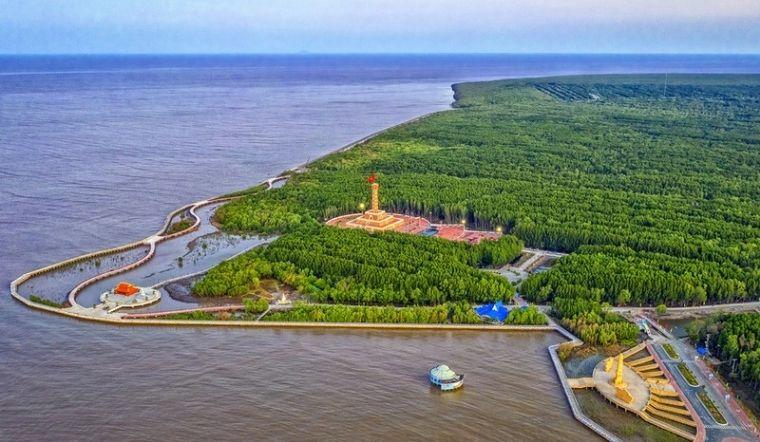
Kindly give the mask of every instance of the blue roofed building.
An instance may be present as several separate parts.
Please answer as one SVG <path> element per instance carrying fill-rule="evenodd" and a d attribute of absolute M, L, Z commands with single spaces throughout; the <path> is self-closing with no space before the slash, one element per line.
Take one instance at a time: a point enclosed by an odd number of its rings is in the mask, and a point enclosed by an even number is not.
<path fill-rule="evenodd" d="M 477 314 L 482 317 L 487 317 L 493 320 L 501 322 L 505 320 L 509 313 L 509 311 L 502 301 L 497 301 L 492 303 L 488 303 L 477 307 L 474 309 Z"/>

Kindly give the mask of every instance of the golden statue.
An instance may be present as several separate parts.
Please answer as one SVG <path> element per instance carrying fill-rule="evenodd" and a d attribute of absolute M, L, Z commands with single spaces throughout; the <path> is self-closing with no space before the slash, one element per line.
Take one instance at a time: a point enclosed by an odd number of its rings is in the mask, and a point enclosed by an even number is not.
<path fill-rule="evenodd" d="M 623 379 L 623 357 L 622 353 L 618 355 L 618 362 L 615 379 L 614 380 L 614 386 L 620 388 L 626 388 L 627 386 Z"/>
<path fill-rule="evenodd" d="M 623 378 L 623 370 L 624 364 L 623 360 L 624 358 L 622 352 L 618 357 L 616 372 L 615 376 L 611 383 L 615 388 L 616 397 L 629 405 L 633 400 L 633 398 L 627 388 L 628 387 Z M 609 358 L 609 364 L 607 365 L 612 365 L 613 358 Z"/>

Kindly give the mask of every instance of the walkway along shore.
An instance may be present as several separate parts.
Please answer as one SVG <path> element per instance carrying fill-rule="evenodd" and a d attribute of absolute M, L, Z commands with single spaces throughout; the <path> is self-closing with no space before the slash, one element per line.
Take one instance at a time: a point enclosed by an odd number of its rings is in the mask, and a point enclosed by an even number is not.
<path fill-rule="evenodd" d="M 221 320 L 184 320 L 154 319 L 116 312 L 112 313 L 79 305 L 76 300 L 77 295 L 86 287 L 98 281 L 136 268 L 151 260 L 155 256 L 156 246 L 161 242 L 193 232 L 200 227 L 201 220 L 195 212 L 198 208 L 211 204 L 221 203 L 243 197 L 243 193 L 233 196 L 219 196 L 189 204 L 179 208 L 168 214 L 160 230 L 147 238 L 120 246 L 85 254 L 25 273 L 11 282 L 10 293 L 13 298 L 30 308 L 82 320 L 118 325 L 153 326 L 193 326 L 310 329 L 364 329 L 387 330 L 432 330 L 498 332 L 557 332 L 570 341 L 574 347 L 584 344 L 581 340 L 550 319 L 550 324 L 545 326 L 440 324 L 339 323 L 260 321 Z M 148 254 L 134 262 L 98 275 L 81 282 L 67 294 L 68 307 L 58 308 L 34 302 L 18 293 L 18 287 L 33 277 L 90 259 L 147 246 Z M 554 344 L 547 349 L 574 417 L 604 439 L 611 441 L 621 440 L 584 414 L 569 384 L 557 352 L 560 344 Z M 325 157 L 335 153 L 344 152 L 392 129 L 412 123 L 445 110 L 428 113 L 376 132 L 333 151 L 320 158 L 299 165 L 276 177 L 269 178 L 258 185 L 266 185 L 267 190 L 272 189 L 276 183 L 288 179 L 291 174 L 306 170 L 309 166 Z M 193 225 L 179 232 L 166 234 L 174 218 L 186 211 L 194 220 Z M 177 279 L 185 278 L 190 275 L 185 275 Z M 155 286 L 164 285 L 166 281 Z"/>
<path fill-rule="evenodd" d="M 158 243 L 190 233 L 198 229 L 201 222 L 195 211 L 202 206 L 229 201 L 243 197 L 245 194 L 225 194 L 183 206 L 173 211 L 166 216 L 164 223 L 160 230 L 154 234 L 144 239 L 116 247 L 85 254 L 28 272 L 13 280 L 10 285 L 10 293 L 13 298 L 31 308 L 81 319 L 89 320 L 106 319 L 92 309 L 83 307 L 76 302 L 77 295 L 86 287 L 100 280 L 129 271 L 146 263 L 153 258 Z M 71 307 L 57 308 L 37 303 L 20 295 L 18 289 L 23 283 L 34 277 L 93 258 L 129 250 L 145 246 L 149 248 L 148 255 L 135 262 L 124 266 L 95 276 L 82 282 L 69 292 L 66 298 Z M 293 174 L 306 170 L 308 166 L 321 159 L 333 154 L 347 151 L 368 141 L 373 138 L 393 129 L 411 124 L 434 114 L 450 111 L 456 109 L 452 108 L 445 110 L 431 112 L 417 116 L 392 126 L 379 130 L 330 152 L 317 159 L 303 163 L 284 172 L 275 177 L 267 179 L 258 185 L 266 185 L 266 190 L 271 190 L 278 182 L 286 180 Z M 195 222 L 189 228 L 170 234 L 164 234 L 169 228 L 174 217 L 187 210 Z M 110 314 L 120 319 L 123 314 L 119 313 Z"/>
<path fill-rule="evenodd" d="M 201 222 L 195 211 L 199 208 L 206 205 L 228 201 L 235 198 L 227 197 L 220 197 L 201 201 L 181 207 L 170 213 L 166 218 L 160 230 L 156 233 L 144 239 L 121 246 L 90 253 L 69 259 L 26 273 L 11 282 L 10 289 L 11 296 L 28 306 L 34 308 L 83 319 L 92 319 L 93 315 L 98 315 L 94 309 L 83 307 L 76 302 L 76 296 L 86 287 L 100 280 L 129 271 L 146 263 L 155 256 L 156 245 L 161 242 L 187 234 L 198 229 Z M 149 250 L 146 255 L 137 261 L 115 269 L 102 273 L 83 281 L 73 288 L 67 295 L 67 300 L 71 307 L 56 308 L 34 302 L 18 294 L 18 287 L 31 278 L 90 259 L 124 251 L 144 246 L 148 246 Z M 194 220 L 193 225 L 181 231 L 170 234 L 164 234 L 169 228 L 172 220 L 177 214 L 187 211 Z M 119 314 L 112 314 L 119 317 Z"/>

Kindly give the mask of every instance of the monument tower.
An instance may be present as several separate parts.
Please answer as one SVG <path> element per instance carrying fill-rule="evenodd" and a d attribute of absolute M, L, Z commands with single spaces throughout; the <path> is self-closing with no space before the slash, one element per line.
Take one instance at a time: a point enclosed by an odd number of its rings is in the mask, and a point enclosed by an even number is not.
<path fill-rule="evenodd" d="M 368 177 L 367 181 L 370 185 L 371 193 L 371 200 L 370 209 L 366 211 L 360 216 L 348 222 L 347 225 L 351 227 L 358 227 L 373 231 L 378 231 L 391 230 L 403 224 L 403 219 L 394 216 L 380 209 L 379 188 L 377 181 L 376 175 L 374 172 Z"/>

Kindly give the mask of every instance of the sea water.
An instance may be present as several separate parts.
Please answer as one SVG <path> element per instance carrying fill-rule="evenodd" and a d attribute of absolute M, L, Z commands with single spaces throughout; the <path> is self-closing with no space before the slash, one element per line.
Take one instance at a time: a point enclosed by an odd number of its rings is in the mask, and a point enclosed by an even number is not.
<path fill-rule="evenodd" d="M 182 56 L 1 56 L 0 65 L 0 440 L 117 440 L 246 439 L 453 439 L 587 440 L 594 436 L 572 418 L 548 359 L 546 346 L 561 341 L 553 334 L 527 334 L 427 332 L 244 330 L 181 328 L 117 327 L 81 322 L 24 308 L 8 296 L 8 283 L 22 273 L 79 254 L 140 239 L 158 230 L 167 212 L 189 202 L 252 185 L 380 129 L 429 112 L 448 109 L 452 100 L 451 82 L 499 78 L 592 73 L 760 72 L 760 56 L 468 55 Z M 446 362 L 467 375 L 467 385 L 459 392 L 444 395 L 428 387 L 426 371 L 437 362 Z"/>

